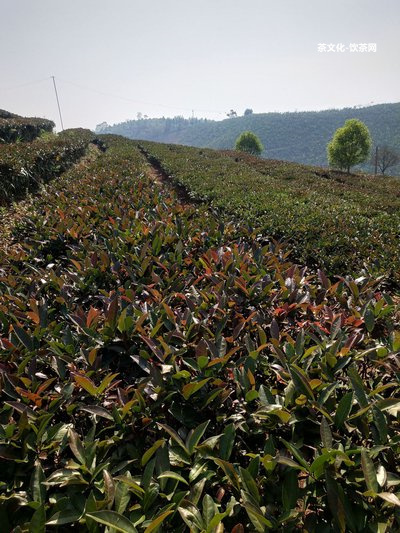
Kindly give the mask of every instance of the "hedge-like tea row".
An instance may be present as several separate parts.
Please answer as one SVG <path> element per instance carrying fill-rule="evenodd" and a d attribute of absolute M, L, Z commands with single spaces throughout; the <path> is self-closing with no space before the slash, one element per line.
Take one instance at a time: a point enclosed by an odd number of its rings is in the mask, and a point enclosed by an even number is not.
<path fill-rule="evenodd" d="M 394 301 L 379 288 L 379 280 L 342 278 L 330 281 L 321 271 L 317 277 L 291 263 L 285 250 L 236 223 L 223 224 L 209 206 L 181 205 L 173 191 L 163 190 L 147 175 L 145 162 L 132 141 L 108 137 L 109 150 L 89 166 L 72 169 L 47 187 L 24 227 L 25 238 L 15 234 L 21 249 L 12 251 L 0 265 L 0 523 L 4 531 L 38 532 L 75 530 L 96 533 L 106 530 L 133 533 L 310 532 L 389 533 L 400 529 L 399 367 L 400 333 L 393 325 Z"/>
<path fill-rule="evenodd" d="M 175 181 L 184 186 L 192 196 L 207 201 L 227 213 L 260 228 L 261 233 L 289 241 L 297 261 L 314 266 L 322 266 L 331 274 L 359 273 L 364 269 L 370 272 L 388 275 L 398 283 L 400 279 L 400 256 L 398 252 L 400 243 L 400 181 L 394 178 L 349 176 L 315 167 L 277 161 L 269 161 L 247 157 L 240 153 L 226 155 L 212 150 L 147 142 L 140 142 L 147 151 Z"/>
<path fill-rule="evenodd" d="M 55 126 L 54 122 L 46 119 L 38 118 L 25 118 L 21 117 L 1 118 L 0 116 L 0 143 L 13 143 L 19 141 L 31 142 L 43 132 L 52 132 Z"/>
<path fill-rule="evenodd" d="M 10 112 L 6 110 L 0 109 L 0 118 L 3 119 L 18 118 L 22 118 L 22 117 L 16 114 Z"/>
<path fill-rule="evenodd" d="M 31 143 L 20 143 L 9 145 L 0 145 L 0 205 L 4 205 L 24 197 L 28 191 L 34 191 L 40 185 L 59 175 L 84 154 L 87 146 L 93 136 L 89 130 L 77 131 L 72 130 L 47 139 L 37 139 Z"/>

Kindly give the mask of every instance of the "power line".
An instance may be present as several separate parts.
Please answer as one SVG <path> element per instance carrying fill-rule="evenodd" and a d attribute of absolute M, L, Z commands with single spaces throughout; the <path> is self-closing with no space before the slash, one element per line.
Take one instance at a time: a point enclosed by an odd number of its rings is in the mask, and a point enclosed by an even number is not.
<path fill-rule="evenodd" d="M 167 109 L 173 109 L 183 111 L 193 112 L 193 108 L 188 108 L 159 103 L 145 101 L 134 99 L 127 97 L 104 91 L 59 78 L 57 78 L 59 82 L 65 83 L 76 87 L 83 90 L 92 92 L 109 97 L 132 103 L 152 106 L 161 107 Z M 29 86 L 53 79 L 53 84 L 54 82 L 53 76 L 36 80 L 17 85 L 5 87 L 0 86 L 0 90 L 3 91 L 13 90 Z M 226 111 L 205 109 L 196 109 L 197 112 L 218 114 L 225 115 Z"/>
<path fill-rule="evenodd" d="M 192 112 L 194 108 L 187 108 L 158 103 L 151 102 L 138 100 L 123 96 L 107 92 L 86 86 L 73 82 L 59 78 L 57 79 L 62 82 L 76 87 L 84 90 L 96 93 L 101 95 L 119 99 L 125 101 L 132 103 L 146 105 L 161 107 L 168 109 L 172 109 Z M 212 110 L 198 109 L 195 111 L 199 112 L 221 114 L 225 114 L 225 112 L 220 110 Z"/>
<path fill-rule="evenodd" d="M 47 81 L 51 78 L 46 77 L 48 78 L 43 78 L 39 80 L 35 80 L 30 82 L 28 82 L 21 84 L 16 85 L 7 87 L 0 87 L 0 90 L 8 91 L 9 90 L 14 90 L 16 89 L 25 87 L 40 83 L 45 82 L 43 81 Z"/>

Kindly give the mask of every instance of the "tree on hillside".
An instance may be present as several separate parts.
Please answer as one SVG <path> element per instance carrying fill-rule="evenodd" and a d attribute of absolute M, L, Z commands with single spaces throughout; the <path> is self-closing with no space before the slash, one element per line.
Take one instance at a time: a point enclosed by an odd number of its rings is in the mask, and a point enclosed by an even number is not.
<path fill-rule="evenodd" d="M 246 131 L 241 133 L 241 134 L 237 139 L 235 145 L 235 149 L 241 151 L 246 152 L 253 155 L 260 155 L 264 148 L 259 138 L 255 134 L 250 131 Z"/>
<path fill-rule="evenodd" d="M 371 164 L 374 165 L 376 170 L 379 169 L 383 175 L 389 168 L 390 168 L 399 164 L 400 162 L 400 155 L 387 145 L 380 147 L 376 147 L 375 152 L 371 160 Z"/>
<path fill-rule="evenodd" d="M 248 116 L 253 114 L 253 110 L 251 108 L 247 108 L 246 110 L 245 108 L 244 115 L 244 116 Z"/>
<path fill-rule="evenodd" d="M 237 117 L 237 112 L 235 110 L 232 109 L 228 112 L 230 113 L 225 114 L 230 118 L 234 118 Z"/>
<path fill-rule="evenodd" d="M 368 158 L 372 143 L 370 133 L 366 125 L 358 119 L 350 119 L 345 122 L 343 127 L 337 129 L 327 148 L 329 164 L 338 168 L 343 169 L 350 173 L 350 168 L 355 165 L 365 162 Z"/>

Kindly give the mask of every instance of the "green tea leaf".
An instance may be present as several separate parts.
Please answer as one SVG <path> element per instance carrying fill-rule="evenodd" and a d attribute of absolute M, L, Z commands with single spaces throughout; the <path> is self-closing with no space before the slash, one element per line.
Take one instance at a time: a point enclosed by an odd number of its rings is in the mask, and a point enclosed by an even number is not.
<path fill-rule="evenodd" d="M 31 488 L 33 500 L 42 504 L 45 502 L 46 494 L 46 486 L 42 484 L 46 480 L 44 472 L 40 462 L 37 462 L 34 469 L 31 479 Z"/>
<path fill-rule="evenodd" d="M 379 486 L 378 484 L 377 477 L 374 465 L 366 449 L 361 449 L 361 463 L 364 476 L 365 480 L 368 490 L 369 490 L 376 494 L 379 490 Z"/>
<path fill-rule="evenodd" d="M 338 404 L 336 411 L 334 420 L 335 424 L 338 428 L 341 428 L 346 420 L 351 410 L 353 399 L 353 392 L 349 392 L 342 397 Z"/>
<path fill-rule="evenodd" d="M 206 430 L 210 422 L 209 420 L 201 424 L 196 428 L 195 429 L 190 431 L 186 440 L 186 447 L 190 455 L 194 452 L 195 447 L 197 446 L 199 442 Z"/>
<path fill-rule="evenodd" d="M 235 431 L 235 427 L 233 422 L 225 427 L 224 433 L 221 437 L 220 442 L 220 456 L 222 460 L 228 461 L 231 455 L 234 444 L 236 432 Z"/>
<path fill-rule="evenodd" d="M 76 510 L 70 509 L 67 509 L 54 513 L 51 517 L 46 523 L 46 525 L 57 526 L 68 524 L 71 524 L 76 522 L 81 518 L 82 514 Z"/>
<path fill-rule="evenodd" d="M 283 480 L 282 487 L 282 500 L 283 506 L 285 510 L 289 510 L 294 508 L 296 504 L 297 500 L 299 496 L 299 489 L 298 474 L 297 470 L 289 470 L 285 475 Z"/>
<path fill-rule="evenodd" d="M 204 520 L 207 528 L 209 527 L 211 521 L 218 512 L 218 507 L 211 496 L 207 494 L 204 495 L 202 502 L 202 507 Z"/>
<path fill-rule="evenodd" d="M 112 421 L 114 420 L 112 416 L 107 409 L 97 405 L 80 405 L 79 410 L 91 413 L 92 414 Z"/>
<path fill-rule="evenodd" d="M 348 372 L 355 395 L 359 403 L 362 408 L 366 408 L 369 402 L 365 392 L 363 383 L 359 375 L 355 366 L 350 366 Z"/>
<path fill-rule="evenodd" d="M 325 448 L 330 449 L 334 446 L 333 445 L 332 433 L 326 418 L 322 418 L 320 427 L 320 431 L 322 443 Z"/>
<path fill-rule="evenodd" d="M 239 489 L 239 477 L 233 465 L 230 463 L 221 459 L 215 458 L 212 459 L 221 467 L 225 474 L 233 485 L 235 487 Z"/>
<path fill-rule="evenodd" d="M 144 532 L 145 533 L 151 533 L 158 528 L 163 521 L 171 514 L 175 511 L 171 510 L 168 510 L 163 513 L 151 522 L 147 527 Z"/>
<path fill-rule="evenodd" d="M 46 515 L 45 506 L 43 502 L 36 510 L 32 516 L 29 526 L 29 533 L 46 533 Z"/>
<path fill-rule="evenodd" d="M 75 382 L 92 396 L 97 396 L 98 391 L 96 386 L 95 385 L 92 380 L 91 380 L 85 376 L 75 374 L 74 377 Z"/>
<path fill-rule="evenodd" d="M 195 530 L 197 528 L 202 531 L 204 528 L 204 523 L 200 513 L 196 506 L 195 506 L 186 500 L 183 500 L 178 508 L 178 511 L 181 516 L 183 520 L 188 526 L 191 530 Z"/>
<path fill-rule="evenodd" d="M 145 466 L 160 446 L 161 446 L 165 443 L 165 439 L 158 439 L 143 455 L 141 461 L 142 466 Z"/>
<path fill-rule="evenodd" d="M 254 499 L 259 505 L 260 502 L 260 496 L 258 488 L 256 483 L 254 479 L 250 473 L 246 470 L 241 467 L 239 467 L 240 476 L 242 483 L 243 486 L 246 492 L 248 492 Z"/>
<path fill-rule="evenodd" d="M 400 500 L 395 494 L 387 492 L 382 492 L 378 494 L 378 496 L 387 502 L 393 505 L 400 507 Z"/>
<path fill-rule="evenodd" d="M 117 531 L 123 533 L 137 533 L 137 530 L 134 525 L 129 519 L 117 512 L 108 510 L 95 511 L 97 512 L 87 513 L 86 516 L 87 516 L 95 521 L 108 527 L 113 528 Z"/>
<path fill-rule="evenodd" d="M 195 393 L 203 387 L 210 379 L 211 378 L 206 378 L 198 382 L 189 383 L 185 385 L 184 385 L 182 389 L 182 393 L 185 399 L 186 400 L 187 400 Z"/>
<path fill-rule="evenodd" d="M 157 425 L 166 431 L 171 437 L 175 442 L 177 444 L 187 453 L 189 453 L 183 441 L 176 431 L 172 428 L 169 426 L 165 424 L 157 423 Z"/>
<path fill-rule="evenodd" d="M 165 472 L 164 472 L 158 476 L 158 479 L 168 478 L 177 480 L 187 485 L 189 485 L 189 483 L 179 474 L 175 472 L 169 471 Z"/>
<path fill-rule="evenodd" d="M 30 335 L 25 332 L 25 330 L 19 327 L 14 324 L 13 327 L 14 332 L 20 342 L 31 352 L 34 348 L 33 340 Z"/>
<path fill-rule="evenodd" d="M 308 399 L 314 400 L 315 398 L 307 377 L 305 373 L 302 369 L 295 365 L 290 365 L 290 373 L 296 388 L 304 394 Z"/>
<path fill-rule="evenodd" d="M 78 461 L 83 465 L 86 462 L 85 457 L 85 451 L 82 443 L 78 435 L 75 430 L 71 429 L 69 431 L 69 442 L 70 448 L 73 453 Z"/>
<path fill-rule="evenodd" d="M 366 312 L 365 310 L 364 318 L 365 324 L 368 331 L 368 332 L 372 332 L 374 328 L 375 323 L 375 319 L 374 312 L 369 308 L 367 308 Z"/>

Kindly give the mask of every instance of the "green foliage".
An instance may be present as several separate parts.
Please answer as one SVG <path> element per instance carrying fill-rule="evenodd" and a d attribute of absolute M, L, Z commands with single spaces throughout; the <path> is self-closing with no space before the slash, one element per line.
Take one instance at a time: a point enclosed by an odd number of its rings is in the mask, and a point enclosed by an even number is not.
<path fill-rule="evenodd" d="M 294 260 L 317 268 L 322 266 L 331 275 L 354 273 L 356 277 L 366 271 L 382 273 L 396 280 L 400 280 L 400 268 L 398 230 L 400 222 L 400 199 L 398 195 L 399 184 L 397 179 L 355 175 L 350 179 L 342 172 L 278 161 L 256 158 L 244 153 L 230 152 L 219 153 L 211 150 L 150 143 L 141 143 L 174 181 L 186 189 L 190 197 L 210 203 L 229 219 L 232 215 L 256 228 L 264 235 L 288 241 Z"/>
<path fill-rule="evenodd" d="M 93 134 L 88 130 L 68 130 L 59 135 L 45 134 L 30 143 L 19 143 L 2 146 L 0 150 L 0 205 L 6 205 L 14 200 L 18 200 L 24 197 L 28 191 L 34 191 L 42 184 L 59 175 L 67 169 L 78 159 L 83 156 L 90 140 L 94 138 Z"/>
<path fill-rule="evenodd" d="M 350 119 L 345 122 L 344 126 L 338 129 L 335 133 L 332 140 L 327 146 L 328 158 L 330 165 L 345 170 L 349 173 L 352 166 L 365 162 L 369 157 L 372 141 L 369 131 L 365 124 L 356 119 Z"/>
<path fill-rule="evenodd" d="M 247 130 L 254 132 L 265 146 L 265 155 L 270 158 L 323 166 L 327 165 L 326 147 L 336 129 L 342 126 L 345 121 L 352 118 L 358 119 L 366 124 L 377 146 L 390 145 L 395 151 L 400 152 L 400 103 L 375 105 L 363 108 L 350 108 L 308 112 L 266 113 L 249 115 L 218 121 L 203 119 L 186 119 L 182 117 L 139 120 L 132 120 L 106 127 L 106 132 L 120 134 L 132 139 L 138 139 L 220 149 L 230 149 L 241 132 Z M 396 165 L 390 172 L 395 175 L 400 175 L 400 166 Z M 373 165 L 365 163 L 363 169 L 374 169 Z"/>
<path fill-rule="evenodd" d="M 46 119 L 38 118 L 26 118 L 15 115 L 6 111 L 0 110 L 0 143 L 11 143 L 21 141 L 31 142 L 43 132 L 51 133 L 55 125 L 54 122 Z"/>
<path fill-rule="evenodd" d="M 264 149 L 264 148 L 260 140 L 255 134 L 250 131 L 246 131 L 241 133 L 241 134 L 237 139 L 235 145 L 236 150 L 248 153 L 252 155 L 260 155 Z"/>
<path fill-rule="evenodd" d="M 327 531 L 370 532 L 399 530 L 399 385 L 397 355 L 400 348 L 400 334 L 393 325 L 394 303 L 377 280 L 366 277 L 329 279 L 321 272 L 316 276 L 290 262 L 284 248 L 234 221 L 221 224 L 220 215 L 207 205 L 180 204 L 174 190 L 160 187 L 147 173 L 147 162 L 132 142 L 107 136 L 108 151 L 83 168 L 73 168 L 48 186 L 24 225 L 19 250 L 9 250 L 0 266 L 0 456 L 2 461 L 0 488 L 2 528 L 38 532 L 69 528 L 96 533 L 102 531 L 183 533 Z"/>

